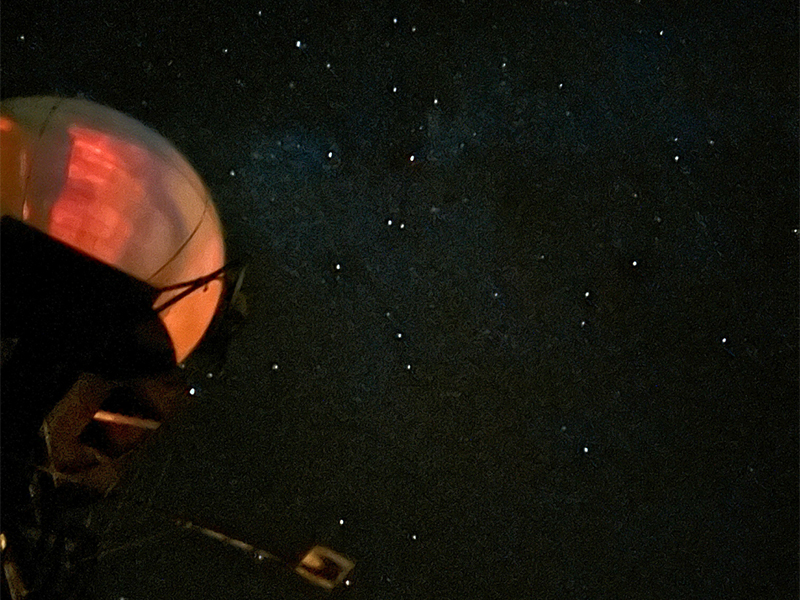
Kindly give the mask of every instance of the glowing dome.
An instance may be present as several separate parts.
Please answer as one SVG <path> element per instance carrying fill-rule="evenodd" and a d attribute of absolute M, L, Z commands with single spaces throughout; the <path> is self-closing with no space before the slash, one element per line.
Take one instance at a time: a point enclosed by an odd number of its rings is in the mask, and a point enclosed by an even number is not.
<path fill-rule="evenodd" d="M 50 97 L 6 99 L 0 106 L 0 198 L 3 217 L 8 215 L 89 256 L 156 288 L 159 294 L 153 306 L 168 333 L 178 363 L 182 362 L 200 342 L 217 309 L 224 286 L 218 275 L 224 264 L 225 252 L 220 221 L 206 186 L 184 157 L 158 133 L 120 112 L 84 100 Z"/>

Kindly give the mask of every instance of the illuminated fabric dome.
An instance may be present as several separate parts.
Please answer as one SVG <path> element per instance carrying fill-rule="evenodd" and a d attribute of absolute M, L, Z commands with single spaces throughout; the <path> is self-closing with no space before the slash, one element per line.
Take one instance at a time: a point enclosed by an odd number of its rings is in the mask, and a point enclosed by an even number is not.
<path fill-rule="evenodd" d="M 0 121 L 0 195 L 2 214 L 22 222 L 61 243 L 154 288 L 152 307 L 168 334 L 177 364 L 184 361 L 201 340 L 217 309 L 224 288 L 220 275 L 225 256 L 221 225 L 209 192 L 193 168 L 167 140 L 141 123 L 114 110 L 84 100 L 49 97 L 31 97 L 2 101 Z M 5 289 L 3 294 L 13 294 L 16 290 Z"/>

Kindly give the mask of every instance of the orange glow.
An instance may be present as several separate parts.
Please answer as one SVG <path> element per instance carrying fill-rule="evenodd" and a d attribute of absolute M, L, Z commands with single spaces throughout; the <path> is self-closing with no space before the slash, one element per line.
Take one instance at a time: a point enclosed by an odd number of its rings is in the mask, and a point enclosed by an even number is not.
<path fill-rule="evenodd" d="M 24 198 L 23 187 L 26 174 L 27 154 L 21 130 L 12 119 L 2 116 L 0 120 L 0 171 L 0 196 L 3 215 L 11 215 L 19 218 L 23 217 L 23 204 Z"/>
<path fill-rule="evenodd" d="M 66 169 L 66 180 L 59 196 L 53 205 L 50 214 L 49 233 L 54 237 L 108 264 L 116 264 L 132 232 L 129 207 L 140 204 L 144 193 L 143 186 L 129 171 L 145 162 L 146 156 L 136 146 L 83 127 L 71 127 L 68 131 L 72 144 Z"/>
<path fill-rule="evenodd" d="M 223 292 L 223 284 L 220 279 L 216 279 L 185 297 L 171 307 L 158 314 L 170 335 L 176 354 L 177 362 L 182 362 L 191 352 L 206 331 L 215 313 L 220 298 Z M 204 217 L 192 240 L 203 250 L 185 254 L 184 270 L 198 277 L 214 272 L 224 264 L 224 247 L 219 232 L 219 225 L 215 218 Z M 178 290 L 164 292 L 156 301 L 155 306 L 160 306 L 182 291 Z"/>

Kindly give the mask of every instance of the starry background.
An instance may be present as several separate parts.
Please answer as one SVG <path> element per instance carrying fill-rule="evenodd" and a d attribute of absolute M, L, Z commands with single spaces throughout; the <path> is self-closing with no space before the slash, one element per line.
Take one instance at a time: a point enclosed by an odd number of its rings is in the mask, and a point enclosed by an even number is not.
<path fill-rule="evenodd" d="M 357 560 L 350 587 L 336 593 L 353 598 L 788 598 L 798 594 L 798 22 L 796 4 L 785 2 L 641 2 L 257 2 L 243 3 L 40 2 L 4 4 L 2 23 L 2 97 L 51 94 L 88 98 L 130 114 L 161 132 L 189 158 L 212 190 L 226 229 L 229 256 L 246 259 L 246 321 L 231 331 L 224 353 L 200 350 L 189 369 L 199 400 L 159 432 L 121 488 L 94 509 L 99 554 L 82 575 L 86 598 L 312 598 L 325 596 L 289 572 L 256 563 L 234 549 L 173 526 L 146 506 L 200 519 L 260 547 L 295 555 L 321 542 Z"/>

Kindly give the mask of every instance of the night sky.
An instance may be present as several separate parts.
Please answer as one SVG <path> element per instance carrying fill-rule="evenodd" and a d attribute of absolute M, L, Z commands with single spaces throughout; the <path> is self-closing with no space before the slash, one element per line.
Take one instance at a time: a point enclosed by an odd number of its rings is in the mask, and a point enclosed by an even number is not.
<path fill-rule="evenodd" d="M 798 593 L 798 15 L 793 2 L 447 2 L 259 2 L 201 3 L 83 2 L 4 2 L 2 17 L 2 98 L 43 94 L 86 98 L 129 114 L 164 134 L 185 154 L 212 190 L 226 231 L 229 257 L 246 260 L 244 322 L 228 327 L 226 345 L 208 343 L 186 367 L 197 402 L 158 432 L 121 486 L 91 509 L 98 553 L 80 572 L 81 597 L 109 600 L 319 598 L 326 596 L 297 576 L 169 523 L 159 511 L 199 519 L 259 547 L 295 556 L 320 542 L 356 560 L 350 586 L 334 593 L 351 599 L 462 598 L 792 598 Z"/>

